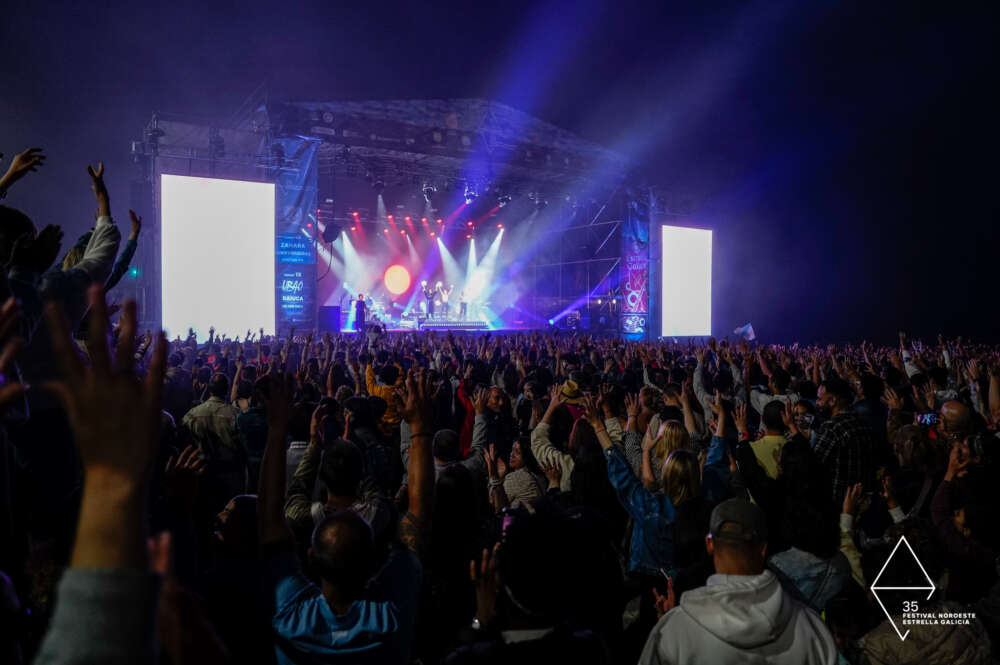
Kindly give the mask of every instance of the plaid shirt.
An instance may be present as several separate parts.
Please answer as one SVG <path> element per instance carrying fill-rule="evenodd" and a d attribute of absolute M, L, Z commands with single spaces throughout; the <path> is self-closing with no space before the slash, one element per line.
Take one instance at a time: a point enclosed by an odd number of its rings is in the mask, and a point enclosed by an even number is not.
<path fill-rule="evenodd" d="M 814 450 L 817 457 L 830 473 L 834 503 L 839 506 L 848 487 L 856 483 L 863 483 L 866 488 L 871 489 L 873 480 L 872 452 L 875 445 L 875 435 L 868 425 L 854 412 L 843 412 L 836 415 L 820 427 Z"/>

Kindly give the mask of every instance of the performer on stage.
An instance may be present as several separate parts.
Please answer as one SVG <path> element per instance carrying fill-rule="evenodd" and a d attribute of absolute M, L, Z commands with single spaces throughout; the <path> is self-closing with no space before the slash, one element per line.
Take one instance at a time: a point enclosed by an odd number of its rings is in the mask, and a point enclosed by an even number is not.
<path fill-rule="evenodd" d="M 468 314 L 468 305 L 470 298 L 468 286 L 461 291 L 459 299 L 460 307 L 460 320 L 464 321 L 467 320 Z"/>
<path fill-rule="evenodd" d="M 421 282 L 421 289 L 426 301 L 427 314 L 429 319 L 433 319 L 435 312 L 435 291 L 428 286 L 428 282 L 426 280 Z"/>
<path fill-rule="evenodd" d="M 364 332 L 365 330 L 367 306 L 363 294 L 359 293 L 355 305 L 355 331 L 360 332 Z"/>
<path fill-rule="evenodd" d="M 454 284 L 450 285 L 448 289 L 444 289 L 442 282 L 438 282 L 437 286 L 440 296 L 442 308 L 442 318 L 448 319 L 449 313 L 449 298 L 454 288 Z"/>

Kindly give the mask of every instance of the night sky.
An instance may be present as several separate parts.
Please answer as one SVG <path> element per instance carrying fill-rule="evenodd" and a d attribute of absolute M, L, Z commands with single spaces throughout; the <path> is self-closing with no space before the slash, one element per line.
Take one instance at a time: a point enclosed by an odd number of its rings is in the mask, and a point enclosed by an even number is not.
<path fill-rule="evenodd" d="M 92 222 L 93 201 L 85 171 L 86 163 L 105 160 L 116 218 L 126 222 L 130 145 L 155 110 L 226 119 L 263 82 L 274 99 L 305 100 L 477 97 L 496 99 L 623 152 L 646 177 L 695 202 L 689 223 L 716 230 L 714 329 L 721 335 L 750 320 L 764 341 L 890 340 L 901 327 L 928 338 L 939 332 L 983 338 L 998 336 L 997 278 L 998 146 L 998 24 L 996 10 L 911 2 L 542 2 L 352 3 L 247 1 L 239 3 L 132 3 L 6 2 L 0 5 L 0 149 L 6 158 L 30 145 L 42 145 L 50 157 L 42 173 L 17 185 L 5 203 L 24 209 L 40 224 L 60 223 L 72 238 Z"/>

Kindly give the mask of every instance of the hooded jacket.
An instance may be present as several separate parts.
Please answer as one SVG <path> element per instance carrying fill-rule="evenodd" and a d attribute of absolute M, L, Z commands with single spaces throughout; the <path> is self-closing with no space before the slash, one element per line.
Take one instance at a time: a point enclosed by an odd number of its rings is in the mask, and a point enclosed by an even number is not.
<path fill-rule="evenodd" d="M 786 593 L 772 572 L 766 571 L 757 576 L 712 575 L 705 586 L 683 594 L 679 605 L 664 615 L 651 632 L 640 659 L 640 664 L 712 663 L 718 665 L 755 663 L 782 664 L 815 664 L 834 665 L 839 659 L 832 635 L 817 615 Z"/>

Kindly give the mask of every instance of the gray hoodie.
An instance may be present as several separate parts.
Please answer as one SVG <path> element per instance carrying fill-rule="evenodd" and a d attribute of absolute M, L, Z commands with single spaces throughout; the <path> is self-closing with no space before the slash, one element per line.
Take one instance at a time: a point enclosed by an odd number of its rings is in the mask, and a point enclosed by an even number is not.
<path fill-rule="evenodd" d="M 640 664 L 712 663 L 718 665 L 755 663 L 782 664 L 815 664 L 832 665 L 838 662 L 838 653 L 832 635 L 817 615 L 786 593 L 773 573 L 766 571 L 759 575 L 751 576 L 711 575 L 706 586 L 684 593 L 679 604 L 659 621 L 650 634 L 640 659 Z"/>

